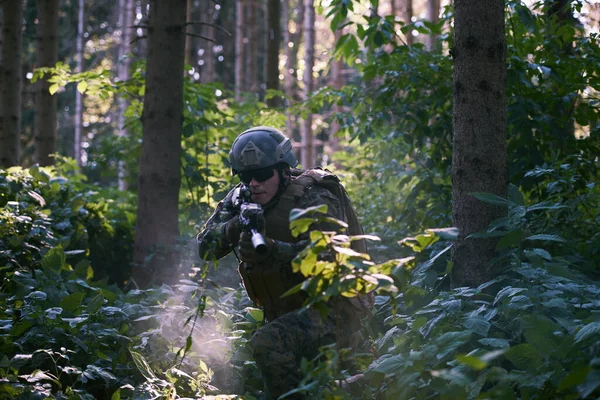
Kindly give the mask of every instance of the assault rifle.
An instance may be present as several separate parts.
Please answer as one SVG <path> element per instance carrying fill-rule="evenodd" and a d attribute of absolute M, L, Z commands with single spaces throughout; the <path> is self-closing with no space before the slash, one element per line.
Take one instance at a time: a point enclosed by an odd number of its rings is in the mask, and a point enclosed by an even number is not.
<path fill-rule="evenodd" d="M 235 203 L 239 208 L 239 216 L 243 231 L 251 234 L 251 241 L 254 249 L 257 254 L 262 255 L 266 253 L 267 247 L 264 237 L 260 232 L 259 219 L 263 211 L 261 205 L 251 202 L 251 195 L 250 190 L 245 186 L 241 186 Z"/>

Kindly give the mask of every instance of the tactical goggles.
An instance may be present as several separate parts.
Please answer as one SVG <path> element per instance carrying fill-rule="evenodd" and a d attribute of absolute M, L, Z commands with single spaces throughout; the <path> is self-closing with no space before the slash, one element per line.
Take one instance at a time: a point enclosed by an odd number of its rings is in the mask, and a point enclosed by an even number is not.
<path fill-rule="evenodd" d="M 246 185 L 250 183 L 254 178 L 258 182 L 263 182 L 273 177 L 274 175 L 274 167 L 267 167 L 259 169 L 247 171 L 243 171 L 239 173 L 241 181 Z"/>

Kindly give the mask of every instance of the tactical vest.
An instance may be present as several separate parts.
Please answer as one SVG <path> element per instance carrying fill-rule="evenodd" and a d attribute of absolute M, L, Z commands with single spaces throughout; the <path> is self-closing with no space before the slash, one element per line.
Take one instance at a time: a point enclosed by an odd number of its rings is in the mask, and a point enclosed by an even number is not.
<path fill-rule="evenodd" d="M 347 230 L 349 235 L 359 235 L 363 232 L 345 190 L 336 176 L 327 171 L 319 169 L 310 169 L 293 178 L 279 198 L 278 202 L 272 207 L 265 211 L 265 215 L 267 230 L 265 235 L 278 241 L 296 243 L 299 239 L 292 236 L 289 226 L 289 216 L 292 209 L 297 208 L 299 200 L 311 186 L 316 185 L 326 188 L 330 191 L 339 199 L 343 218 L 349 225 Z M 239 271 L 248 295 L 254 303 L 264 308 L 265 318 L 269 321 L 295 309 L 299 309 L 307 297 L 302 291 L 289 296 L 281 297 L 285 292 L 303 281 L 305 277 L 299 273 L 293 273 L 290 267 L 278 265 L 255 265 L 240 263 Z M 371 299 L 366 300 L 357 298 L 353 302 L 353 306 L 361 310 L 372 305 Z M 352 242 L 353 249 L 363 253 L 367 252 L 366 242 L 362 240 L 357 240 Z"/>

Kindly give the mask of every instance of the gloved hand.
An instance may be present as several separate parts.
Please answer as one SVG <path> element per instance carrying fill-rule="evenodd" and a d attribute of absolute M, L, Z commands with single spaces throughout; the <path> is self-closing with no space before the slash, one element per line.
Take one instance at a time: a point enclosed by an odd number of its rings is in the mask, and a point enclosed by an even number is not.
<path fill-rule="evenodd" d="M 237 215 L 231 219 L 224 224 L 222 230 L 225 240 L 232 246 L 237 246 L 239 241 L 242 230 L 242 226 L 239 217 Z"/>
<path fill-rule="evenodd" d="M 255 250 L 251 241 L 252 235 L 250 232 L 243 231 L 240 236 L 238 248 L 238 253 L 239 259 L 243 262 L 253 264 L 259 263 L 265 261 L 272 252 L 275 245 L 275 241 L 265 236 L 264 237 L 264 232 L 262 232 L 267 250 L 262 254 L 258 254 Z"/>

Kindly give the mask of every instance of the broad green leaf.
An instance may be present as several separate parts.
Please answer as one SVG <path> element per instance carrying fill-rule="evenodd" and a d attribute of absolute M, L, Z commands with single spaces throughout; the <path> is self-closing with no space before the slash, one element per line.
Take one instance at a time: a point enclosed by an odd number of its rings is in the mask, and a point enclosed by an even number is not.
<path fill-rule="evenodd" d="M 491 204 L 502 206 L 515 206 L 516 204 L 511 201 L 494 194 L 481 192 L 472 192 L 471 195 L 481 201 Z"/>
<path fill-rule="evenodd" d="M 249 307 L 248 306 L 245 310 L 248 314 L 249 318 L 250 316 L 252 320 L 251 322 L 259 322 L 263 321 L 264 317 L 264 315 L 263 311 L 257 308 Z"/>
<path fill-rule="evenodd" d="M 88 86 L 88 85 L 87 81 L 83 80 L 77 84 L 77 91 L 81 93 L 82 95 L 87 90 Z"/>
<path fill-rule="evenodd" d="M 295 219 L 290 222 L 290 229 L 293 236 L 296 237 L 308 231 L 310 227 L 316 220 L 313 218 L 303 218 L 299 219 Z"/>
<path fill-rule="evenodd" d="M 40 301 L 42 301 L 46 300 L 47 296 L 48 295 L 44 292 L 40 291 L 35 291 L 33 292 L 32 292 L 26 296 L 25 295 L 25 299 L 32 299 Z"/>
<path fill-rule="evenodd" d="M 85 293 L 81 292 L 77 292 L 67 296 L 61 301 L 60 306 L 64 309 L 68 311 L 73 312 L 78 309 L 81 305 L 84 297 L 85 297 Z"/>
<path fill-rule="evenodd" d="M 102 305 L 104 301 L 104 297 L 101 292 L 95 296 L 95 297 L 91 299 L 87 305 L 87 311 L 90 315 L 91 314 L 95 313 Z"/>
<path fill-rule="evenodd" d="M 142 375 L 148 380 L 153 380 L 157 379 L 156 375 L 155 375 L 150 366 L 144 357 L 140 353 L 130 350 L 130 353 L 136 366 Z"/>
<path fill-rule="evenodd" d="M 42 260 L 42 264 L 45 269 L 52 271 L 59 272 L 65 265 L 66 261 L 66 257 L 62 246 L 58 246 L 49 250 L 46 254 Z"/>
<path fill-rule="evenodd" d="M 477 371 L 479 371 L 487 367 L 488 364 L 477 357 L 468 355 L 458 355 L 457 357 L 456 355 L 456 360 L 460 363 L 468 366 L 473 369 Z"/>
<path fill-rule="evenodd" d="M 578 368 L 573 371 L 563 378 L 560 382 L 557 389 L 559 392 L 577 385 L 584 383 L 586 378 L 588 374 L 591 369 L 590 366 L 584 366 L 579 368 Z"/>
<path fill-rule="evenodd" d="M 585 380 L 582 384 L 578 385 L 577 389 L 583 400 L 596 391 L 599 386 L 600 388 L 600 370 L 594 369 L 589 372 Z"/>
<path fill-rule="evenodd" d="M 481 316 L 472 316 L 466 318 L 463 322 L 463 326 L 477 334 L 481 336 L 486 337 L 488 334 L 491 324 Z"/>
<path fill-rule="evenodd" d="M 575 337 L 575 342 L 578 343 L 583 341 L 593 336 L 596 336 L 600 334 L 600 322 L 596 321 L 583 326 L 576 334 Z"/>
<path fill-rule="evenodd" d="M 45 372 L 38 369 L 34 371 L 30 374 L 26 375 L 22 375 L 18 376 L 20 377 L 31 383 L 36 382 L 38 382 L 44 380 L 56 381 L 56 377 L 49 372 Z"/>
<path fill-rule="evenodd" d="M 51 95 L 54 95 L 59 89 L 59 85 L 57 83 L 53 83 L 55 84 L 50 85 L 48 90 Z"/>
<path fill-rule="evenodd" d="M 539 367 L 539 363 L 540 359 L 538 354 L 529 343 L 523 343 L 512 347 L 507 351 L 506 356 L 511 363 L 518 369 L 523 370 L 535 370 Z"/>
<path fill-rule="evenodd" d="M 338 246 L 333 246 L 333 249 L 338 253 L 346 255 L 350 257 L 354 257 L 368 259 L 370 258 L 368 254 L 364 254 L 356 251 L 351 248 Z"/>
<path fill-rule="evenodd" d="M 505 298 L 514 296 L 517 294 L 527 290 L 528 289 L 522 288 L 514 288 L 509 286 L 504 288 L 498 292 L 493 302 L 493 305 L 497 304 L 500 301 Z"/>
<path fill-rule="evenodd" d="M 552 261 L 552 257 L 550 253 L 546 250 L 539 248 L 535 248 L 530 250 L 535 254 L 548 261 Z"/>
<path fill-rule="evenodd" d="M 328 209 L 327 205 L 323 204 L 303 209 L 295 208 L 291 210 L 289 218 L 289 222 L 294 221 L 300 218 L 304 218 L 308 217 L 312 218 L 315 214 L 319 213 L 326 214 Z"/>
<path fill-rule="evenodd" d="M 373 371 L 378 372 L 386 374 L 390 374 L 407 367 L 409 364 L 407 360 L 401 355 L 394 355 L 385 358 L 379 362 L 379 360 L 373 363 L 374 367 L 369 370 Z"/>
<path fill-rule="evenodd" d="M 519 245 L 523 236 L 521 229 L 517 229 L 512 231 L 501 237 L 496 246 L 496 250 L 502 250 Z"/>
<path fill-rule="evenodd" d="M 446 228 L 427 229 L 427 232 L 431 232 L 443 240 L 449 240 L 453 241 L 457 240 L 459 235 L 459 231 L 458 228 L 454 227 L 450 227 Z"/>

